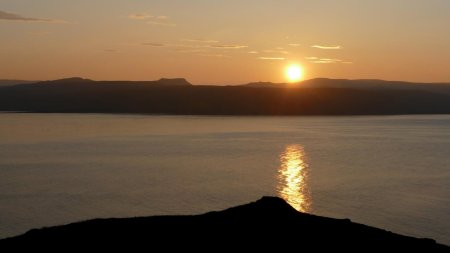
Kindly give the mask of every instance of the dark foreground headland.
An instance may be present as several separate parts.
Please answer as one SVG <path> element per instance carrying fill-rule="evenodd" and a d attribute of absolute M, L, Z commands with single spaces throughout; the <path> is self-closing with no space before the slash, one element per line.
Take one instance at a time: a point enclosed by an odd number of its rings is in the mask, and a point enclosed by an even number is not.
<path fill-rule="evenodd" d="M 198 250 L 211 252 L 253 250 L 265 250 L 274 249 L 278 252 L 285 250 L 292 250 L 296 252 L 303 252 L 308 249 L 317 252 L 323 249 L 339 252 L 353 251 L 362 252 L 374 251 L 389 252 L 393 250 L 404 252 L 450 252 L 450 247 L 438 244 L 432 239 L 420 239 L 396 234 L 380 229 L 360 224 L 354 223 L 347 219 L 335 219 L 317 216 L 298 212 L 283 200 L 275 197 L 264 197 L 255 202 L 235 207 L 222 211 L 190 216 L 159 216 L 135 218 L 111 219 L 97 219 L 60 226 L 32 230 L 22 235 L 16 237 L 0 240 L 0 251 L 5 252 L 4 249 L 13 250 L 18 253 L 20 249 L 30 248 L 34 250 L 55 251 L 63 252 L 78 249 L 87 250 L 97 248 L 104 250 L 126 248 L 127 252 L 136 250 L 154 252 L 177 250 Z"/>

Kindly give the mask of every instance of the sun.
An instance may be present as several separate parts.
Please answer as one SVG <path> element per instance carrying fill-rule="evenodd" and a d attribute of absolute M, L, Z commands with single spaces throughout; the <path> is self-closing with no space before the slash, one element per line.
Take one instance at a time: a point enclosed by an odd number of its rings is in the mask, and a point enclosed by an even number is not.
<path fill-rule="evenodd" d="M 288 66 L 287 67 L 285 71 L 286 76 L 289 82 L 295 82 L 300 81 L 303 77 L 303 69 L 300 65 L 296 64 L 292 64 Z"/>

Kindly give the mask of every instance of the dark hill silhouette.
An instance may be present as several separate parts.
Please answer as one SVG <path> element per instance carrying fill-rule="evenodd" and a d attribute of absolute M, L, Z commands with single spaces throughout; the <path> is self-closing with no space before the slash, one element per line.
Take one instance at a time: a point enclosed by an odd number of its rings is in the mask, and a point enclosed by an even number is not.
<path fill-rule="evenodd" d="M 35 84 L 41 85 L 48 84 L 56 84 L 60 85 L 71 84 L 76 84 L 91 83 L 96 82 L 92 80 L 79 77 L 72 77 L 70 78 L 66 78 L 54 80 L 42 81 Z"/>
<path fill-rule="evenodd" d="M 0 111 L 54 112 L 69 113 L 132 113 L 155 114 L 194 115 L 381 115 L 404 114 L 450 114 L 450 94 L 444 90 L 429 88 L 429 90 L 418 89 L 370 88 L 341 88 L 340 81 L 336 79 L 335 87 L 297 87 L 277 85 L 277 88 L 263 87 L 231 86 L 193 86 L 184 79 L 163 79 L 156 81 L 95 81 L 78 78 L 41 82 L 34 84 L 26 84 L 0 88 Z M 333 83 L 330 79 L 325 79 L 320 82 Z"/>
<path fill-rule="evenodd" d="M 18 80 L 4 79 L 0 79 L 0 87 L 11 86 L 19 84 L 27 84 L 36 83 L 40 81 L 21 80 Z"/>
<path fill-rule="evenodd" d="M 419 90 L 442 93 L 446 93 L 450 94 L 450 83 L 417 83 L 398 81 L 389 81 L 373 79 L 359 79 L 355 80 L 341 79 L 317 78 L 290 84 L 282 83 L 261 82 L 249 83 L 240 86 L 251 87 L 262 87 L 279 88 L 280 86 L 284 86 L 308 88 L 340 88 L 363 89 L 377 89 L 400 90 Z"/>
<path fill-rule="evenodd" d="M 96 81 L 88 79 L 77 77 L 73 77 L 71 78 L 67 78 L 55 80 L 44 81 L 33 83 L 41 87 L 46 86 L 61 86 L 68 87 L 70 86 L 87 87 L 91 85 L 143 85 L 164 86 L 192 86 L 186 79 L 182 78 L 177 78 L 171 79 L 163 78 L 159 80 L 153 81 Z M 22 87 L 29 87 L 26 85 L 22 85 Z"/>
<path fill-rule="evenodd" d="M 420 90 L 434 92 L 442 92 L 450 94 L 450 83 L 415 83 L 399 81 L 388 81 L 372 79 L 346 80 L 348 79 L 337 79 L 318 78 L 305 81 L 299 84 L 306 87 L 314 87 L 318 88 L 322 87 L 333 88 L 346 88 L 369 89 L 374 89 L 407 90 Z"/>
<path fill-rule="evenodd" d="M 190 86 L 193 85 L 186 80 L 187 79 L 181 78 L 173 78 L 171 79 L 163 78 L 157 81 L 160 85 L 171 86 Z"/>
<path fill-rule="evenodd" d="M 237 85 L 240 86 L 246 87 L 263 88 L 278 88 L 288 85 L 285 83 L 281 83 L 263 82 L 254 82 L 250 83 L 242 85 Z M 294 84 L 297 85 L 299 84 Z"/>
<path fill-rule="evenodd" d="M 0 248 L 18 252 L 22 249 L 31 247 L 35 250 L 60 251 L 91 248 L 114 249 L 126 247 L 128 253 L 133 249 L 170 252 L 174 250 L 186 252 L 189 250 L 214 252 L 225 249 L 237 252 L 244 250 L 254 251 L 272 249 L 279 253 L 287 250 L 295 252 L 329 250 L 333 252 L 373 252 L 390 252 L 394 251 L 409 252 L 449 252 L 450 248 L 439 244 L 430 239 L 419 239 L 392 233 L 384 230 L 360 224 L 354 223 L 347 219 L 334 219 L 298 212 L 280 198 L 272 197 L 264 197 L 255 202 L 218 212 L 212 212 L 201 215 L 185 216 L 159 216 L 135 218 L 111 219 L 98 219 L 42 229 L 35 229 L 16 237 L 0 240 Z"/>

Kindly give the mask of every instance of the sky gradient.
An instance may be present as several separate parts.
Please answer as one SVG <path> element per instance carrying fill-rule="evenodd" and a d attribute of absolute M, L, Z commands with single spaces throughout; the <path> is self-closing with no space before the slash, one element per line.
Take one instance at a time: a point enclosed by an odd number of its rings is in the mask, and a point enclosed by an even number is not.
<path fill-rule="evenodd" d="M 257 81 L 285 82 L 284 69 L 292 62 L 303 66 L 305 79 L 320 77 L 358 79 L 377 79 L 425 82 L 450 82 L 450 1 L 446 0 L 290 0 L 229 0 L 225 1 L 203 0 L 76 0 L 0 0 L 0 79 L 46 80 L 77 76 L 99 80 L 153 80 L 161 78 L 185 77 L 194 84 L 236 84 Z"/>

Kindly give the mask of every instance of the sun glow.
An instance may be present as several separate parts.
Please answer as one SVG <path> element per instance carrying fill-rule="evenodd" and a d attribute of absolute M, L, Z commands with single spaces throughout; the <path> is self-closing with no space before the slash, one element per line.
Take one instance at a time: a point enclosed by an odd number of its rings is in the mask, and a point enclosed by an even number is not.
<path fill-rule="evenodd" d="M 300 81 L 303 77 L 303 68 L 299 65 L 295 64 L 292 64 L 287 67 L 285 71 L 286 76 L 289 82 L 295 82 Z"/>

